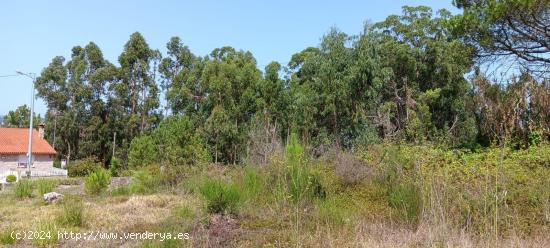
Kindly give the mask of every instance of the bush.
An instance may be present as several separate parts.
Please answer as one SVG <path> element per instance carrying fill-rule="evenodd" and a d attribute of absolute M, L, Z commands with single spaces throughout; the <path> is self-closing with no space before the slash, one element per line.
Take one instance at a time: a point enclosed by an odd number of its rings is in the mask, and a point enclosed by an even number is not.
<path fill-rule="evenodd" d="M 109 170 L 111 174 L 111 176 L 116 177 L 118 177 L 118 171 L 120 168 L 120 164 L 119 160 L 115 157 L 113 156 L 111 159 L 109 167 Z"/>
<path fill-rule="evenodd" d="M 102 169 L 100 169 L 88 175 L 85 179 L 85 185 L 86 191 L 90 194 L 98 194 L 105 190 L 109 185 L 110 183 L 110 175 L 106 170 Z"/>
<path fill-rule="evenodd" d="M 12 183 L 17 181 L 17 177 L 14 175 L 8 175 L 6 178 L 6 182 L 8 183 Z"/>
<path fill-rule="evenodd" d="M 147 170 L 143 169 L 138 171 L 134 173 L 134 177 L 132 182 L 130 188 L 133 193 L 141 193 L 143 194 L 148 193 L 152 193 L 156 192 L 161 185 L 161 181 L 160 179 L 159 172 L 154 172 Z"/>
<path fill-rule="evenodd" d="M 61 168 L 61 163 L 60 159 L 56 158 L 53 162 L 53 167 L 57 168 Z"/>
<path fill-rule="evenodd" d="M 234 184 L 225 182 L 221 180 L 217 179 L 211 179 L 209 178 L 204 180 L 202 184 L 199 188 L 199 192 L 205 199 L 207 203 L 207 208 L 208 212 L 213 213 L 233 213 L 233 214 L 237 212 L 237 208 L 242 198 L 241 193 L 238 186 Z"/>
<path fill-rule="evenodd" d="M 21 198 L 28 198 L 32 197 L 32 185 L 30 181 L 28 180 L 19 180 L 16 184 L 14 189 L 14 193 L 16 197 Z"/>
<path fill-rule="evenodd" d="M 34 183 L 37 188 L 39 195 L 41 196 L 47 193 L 52 192 L 55 186 L 56 186 L 56 182 L 51 180 L 43 179 L 38 179 L 40 180 L 36 180 Z"/>
<path fill-rule="evenodd" d="M 68 166 L 68 176 L 71 177 L 83 177 L 88 175 L 93 172 L 103 168 L 102 163 L 98 162 L 93 158 L 89 158 L 82 160 L 73 162 L 73 163 Z"/>
<path fill-rule="evenodd" d="M 136 168 L 150 165 L 158 161 L 157 148 L 154 142 L 152 137 L 148 135 L 142 135 L 144 136 L 135 137 L 131 142 L 128 154 L 128 166 L 131 168 Z"/>
<path fill-rule="evenodd" d="M 61 213 L 58 217 L 58 222 L 63 225 L 71 226 L 76 227 L 82 227 L 84 224 L 84 206 L 83 202 L 81 198 L 71 197 L 66 197 L 62 203 L 62 209 Z"/>
<path fill-rule="evenodd" d="M 196 130 L 196 128 L 192 120 L 187 116 L 169 116 L 161 121 L 158 126 L 151 135 L 155 150 L 158 151 L 158 158 L 154 153 L 146 154 L 150 156 L 154 156 L 151 161 L 161 161 L 165 164 L 178 167 L 181 166 L 191 166 L 198 165 L 210 160 L 209 154 L 201 135 Z"/>

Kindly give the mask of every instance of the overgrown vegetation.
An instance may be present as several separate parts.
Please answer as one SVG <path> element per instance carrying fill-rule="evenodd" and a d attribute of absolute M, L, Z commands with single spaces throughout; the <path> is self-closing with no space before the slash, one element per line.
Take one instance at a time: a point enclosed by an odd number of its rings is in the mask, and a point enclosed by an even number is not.
<path fill-rule="evenodd" d="M 232 183 L 228 183 L 223 181 L 219 179 L 213 179 L 205 178 L 201 184 L 198 189 L 199 193 L 204 197 L 207 203 L 207 208 L 209 212 L 214 213 L 237 213 L 238 208 L 240 202 L 242 198 L 242 194 L 239 188 L 236 184 Z"/>
<path fill-rule="evenodd" d="M 165 231 L 194 232 L 189 246 L 206 247 L 240 246 L 247 247 L 335 247 L 420 246 L 424 247 L 489 246 L 550 246 L 550 163 L 550 85 L 546 76 L 550 51 L 548 47 L 549 1 L 456 1 L 463 14 L 453 15 L 445 10 L 435 12 L 427 6 L 403 7 L 402 15 L 392 15 L 377 23 L 367 23 L 359 35 L 349 35 L 335 28 L 329 29 L 317 47 L 309 47 L 293 55 L 288 65 L 271 62 L 261 72 L 252 53 L 228 47 L 217 48 L 205 56 L 196 56 L 177 36 L 169 40 L 165 55 L 149 47 L 141 33 L 132 34 L 115 65 L 105 59 L 96 43 L 73 47 L 70 60 L 56 56 L 35 82 L 39 95 L 49 107 L 64 112 L 62 116 L 47 114 L 46 123 L 58 122 L 56 145 L 60 153 L 75 160 L 68 168 L 70 177 L 85 177 L 85 188 L 91 199 L 64 199 L 61 205 L 45 206 L 62 212 L 56 224 L 68 228 L 90 228 L 119 221 L 119 216 L 137 220 L 128 225 L 113 223 L 121 231 Z M 39 194 L 53 190 L 56 184 L 46 181 L 19 180 L 13 190 L 15 199 L 29 208 L 34 186 Z M 499 59 L 512 57 L 519 74 L 506 73 L 496 78 L 486 73 L 496 66 L 486 63 L 486 58 Z M 112 205 L 116 217 L 105 219 L 88 205 Z M 129 176 L 131 183 L 110 189 L 109 194 L 102 194 L 109 186 L 111 177 Z M 144 247 L 180 247 L 188 241 L 143 242 Z M 49 222 L 40 222 L 36 229 L 57 230 L 57 226 Z M 14 242 L 0 232 L 0 242 Z M 160 108 L 160 94 L 164 94 L 165 109 Z"/>
<path fill-rule="evenodd" d="M 82 227 L 84 224 L 84 208 L 83 201 L 81 198 L 73 196 L 67 196 L 62 200 L 61 211 L 57 218 L 57 222 L 62 225 L 73 227 Z"/>
<path fill-rule="evenodd" d="M 52 192 L 53 192 L 54 187 L 57 185 L 57 182 L 53 180 L 44 179 L 40 179 L 33 182 L 33 183 L 36 187 L 39 196 L 42 196 L 47 193 Z"/>
<path fill-rule="evenodd" d="M 111 177 L 108 171 L 107 171 L 103 169 L 99 169 L 89 174 L 85 179 L 85 186 L 87 193 L 94 195 L 96 195 L 104 191 L 109 185 L 111 181 Z"/>
<path fill-rule="evenodd" d="M 31 181 L 22 179 L 23 180 L 20 180 L 15 184 L 14 191 L 15 196 L 19 198 L 28 198 L 32 197 L 32 183 Z"/>
<path fill-rule="evenodd" d="M 88 158 L 81 160 L 72 162 L 70 166 L 68 168 L 68 175 L 72 177 L 83 177 L 101 168 L 103 168 L 102 167 L 101 163 L 97 162 L 95 158 Z"/>

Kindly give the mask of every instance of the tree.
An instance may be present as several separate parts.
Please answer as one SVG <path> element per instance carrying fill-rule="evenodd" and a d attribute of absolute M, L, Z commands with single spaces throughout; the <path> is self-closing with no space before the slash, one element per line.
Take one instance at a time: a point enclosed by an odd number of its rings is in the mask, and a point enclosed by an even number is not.
<path fill-rule="evenodd" d="M 163 58 L 159 67 L 159 71 L 163 77 L 162 87 L 166 92 L 165 96 L 166 100 L 166 112 L 169 107 L 173 114 L 184 114 L 197 117 L 202 108 L 203 101 L 206 96 L 205 90 L 201 80 L 202 72 L 204 65 L 202 58 L 196 56 L 181 42 L 179 37 L 172 37 L 167 45 L 168 53 L 168 57 Z"/>
<path fill-rule="evenodd" d="M 132 139 L 128 153 L 128 166 L 131 168 L 136 168 L 151 165 L 159 162 L 158 157 L 158 149 L 155 144 L 153 138 L 149 135 L 141 135 L 143 136 L 138 136 Z"/>
<path fill-rule="evenodd" d="M 5 122 L 4 125 L 8 127 L 13 127 L 22 128 L 29 127 L 30 123 L 29 119 L 30 115 L 30 110 L 27 105 L 22 105 L 18 107 L 17 106 L 16 110 L 10 111 L 8 113 L 4 118 L 3 122 Z M 41 119 L 39 115 L 34 114 L 33 125 L 35 127 L 36 127 L 41 123 Z"/>
<path fill-rule="evenodd" d="M 202 138 L 196 130 L 194 123 L 186 116 L 182 117 L 178 116 L 171 116 L 164 119 L 153 132 L 152 135 L 153 140 L 158 150 L 157 154 L 159 154 L 161 162 L 166 162 L 170 165 L 179 166 L 187 166 L 196 165 L 202 162 L 209 161 L 209 155 Z"/>
<path fill-rule="evenodd" d="M 120 64 L 117 75 L 117 80 L 108 86 L 107 108 L 112 122 L 110 129 L 117 132 L 117 139 L 120 145 L 117 156 L 124 162 L 128 156 L 127 151 L 133 138 L 137 136 L 149 134 L 158 124 L 161 118 L 160 114 L 158 110 L 159 104 L 159 92 L 156 80 L 156 72 L 161 57 L 159 51 L 150 49 L 147 43 L 141 34 L 137 32 L 131 35 L 122 52 L 118 59 Z"/>
<path fill-rule="evenodd" d="M 106 165 L 111 150 L 109 137 L 111 137 L 109 112 L 105 102 L 106 87 L 116 81 L 117 68 L 102 57 L 102 52 L 96 44 L 91 42 L 84 47 L 76 46 L 72 49 L 71 59 L 65 63 L 65 57 L 55 57 L 49 66 L 45 68 L 37 79 L 36 87 L 39 95 L 45 100 L 49 110 L 46 116 L 46 124 L 51 127 L 46 134 L 49 141 L 53 144 L 55 132 L 55 146 L 60 155 L 68 159 L 75 158 L 96 157 Z"/>
<path fill-rule="evenodd" d="M 121 80 L 115 92 L 120 98 L 124 99 L 122 106 L 126 108 L 127 112 L 125 118 L 127 119 L 128 135 L 130 139 L 136 135 L 149 131 L 158 123 L 159 117 L 156 111 L 159 105 L 158 94 L 158 88 L 156 82 L 155 74 L 160 56 L 157 51 L 150 49 L 144 38 L 137 32 L 131 35 L 129 41 L 125 44 L 123 52 L 119 57 Z"/>
<path fill-rule="evenodd" d="M 476 47 L 480 58 L 510 58 L 519 63 L 521 67 L 535 73 L 545 74 L 550 64 L 550 42 L 550 1 L 545 0 L 455 0 L 454 5 L 463 10 L 462 15 L 455 16 L 452 20 L 453 29 L 457 35 Z"/>
<path fill-rule="evenodd" d="M 245 151 L 250 121 L 257 109 L 256 103 L 257 93 L 256 87 L 261 79 L 261 73 L 257 68 L 256 61 L 250 52 L 238 51 L 231 47 L 221 47 L 213 50 L 211 54 L 205 59 L 205 63 L 201 78 L 203 89 L 209 94 L 205 99 L 202 115 L 206 117 L 204 131 L 206 139 L 210 147 L 214 148 L 213 154 L 215 161 L 221 161 L 234 163 L 240 160 Z"/>
<path fill-rule="evenodd" d="M 415 7 L 404 6 L 403 10 L 404 14 L 400 16 L 394 15 L 390 16 L 384 21 L 374 25 L 374 29 L 380 33 L 380 49 L 383 66 L 391 71 L 389 78 L 382 92 L 384 101 L 391 101 L 394 107 L 390 110 L 393 116 L 392 122 L 399 134 L 410 141 L 420 142 L 416 138 L 405 134 L 420 132 L 432 140 L 444 138 L 452 145 L 462 145 L 472 142 L 475 137 L 475 129 L 471 115 L 466 110 L 469 89 L 469 85 L 464 76 L 472 66 L 473 49 L 459 40 L 452 39 L 450 32 L 446 25 L 447 21 L 450 17 L 450 12 L 441 9 L 435 17 L 430 8 L 425 6 Z M 416 123 L 410 127 L 409 123 Z M 421 128 L 415 131 L 415 127 Z"/>

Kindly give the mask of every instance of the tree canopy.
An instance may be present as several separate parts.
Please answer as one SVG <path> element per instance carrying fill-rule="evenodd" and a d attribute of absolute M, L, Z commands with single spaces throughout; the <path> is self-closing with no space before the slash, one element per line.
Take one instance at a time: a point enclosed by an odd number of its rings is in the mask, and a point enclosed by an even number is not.
<path fill-rule="evenodd" d="M 294 54 L 286 66 L 274 61 L 260 69 L 252 53 L 227 46 L 213 49 L 208 55 L 197 55 L 178 37 L 172 37 L 166 44 L 167 54 L 151 48 L 140 33 L 133 33 L 124 46 L 116 65 L 106 60 L 96 43 L 73 47 L 71 58 L 55 57 L 42 72 L 37 82 L 38 95 L 44 99 L 49 109 L 45 119 L 48 126 L 47 138 L 53 142 L 53 132 L 57 132 L 56 147 L 62 156 L 75 159 L 93 157 L 107 165 L 113 156 L 121 158 L 122 166 L 135 166 L 152 163 L 175 165 L 192 165 L 205 161 L 236 163 L 257 155 L 263 157 L 294 133 L 314 152 L 322 152 L 331 146 L 347 149 L 383 140 L 416 143 L 435 143 L 443 146 L 468 148 L 508 141 L 516 142 L 519 148 L 532 145 L 534 140 L 548 141 L 550 134 L 550 90 L 548 82 L 526 70 L 517 76 L 511 76 L 506 85 L 495 83 L 478 69 L 481 56 L 515 55 L 523 68 L 541 68 L 547 61 L 548 4 L 544 1 L 454 1 L 464 13 L 454 16 L 447 10 L 434 11 L 426 6 L 413 7 L 405 6 L 402 14 L 389 16 L 379 23 L 366 23 L 362 32 L 355 36 L 331 27 L 316 47 L 308 47 Z"/>

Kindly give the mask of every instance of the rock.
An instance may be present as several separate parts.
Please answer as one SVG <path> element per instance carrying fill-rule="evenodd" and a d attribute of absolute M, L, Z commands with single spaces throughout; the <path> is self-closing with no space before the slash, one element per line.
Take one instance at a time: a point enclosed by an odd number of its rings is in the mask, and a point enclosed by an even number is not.
<path fill-rule="evenodd" d="M 63 196 L 63 195 L 56 192 L 51 192 L 44 194 L 43 197 L 44 200 L 49 203 L 52 203 L 62 198 Z"/>

